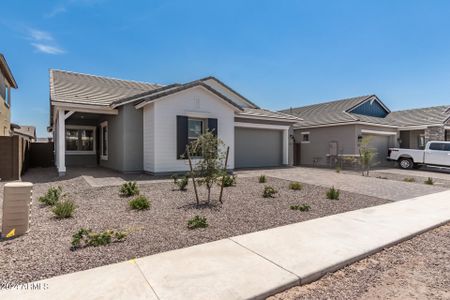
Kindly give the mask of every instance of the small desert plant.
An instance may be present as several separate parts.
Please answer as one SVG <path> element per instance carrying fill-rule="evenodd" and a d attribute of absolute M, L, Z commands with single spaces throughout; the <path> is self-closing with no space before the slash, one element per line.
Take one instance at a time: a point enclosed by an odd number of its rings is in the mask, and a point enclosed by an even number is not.
<path fill-rule="evenodd" d="M 272 186 L 266 186 L 264 187 L 263 196 L 265 198 L 273 198 L 276 193 L 278 193 L 277 189 L 276 191 Z"/>
<path fill-rule="evenodd" d="M 388 177 L 382 176 L 376 176 L 376 178 L 380 179 L 384 179 L 384 180 L 388 179 Z"/>
<path fill-rule="evenodd" d="M 150 208 L 150 201 L 143 195 L 141 195 L 129 201 L 129 205 L 132 209 L 139 210 L 144 210 Z"/>
<path fill-rule="evenodd" d="M 330 188 L 326 193 L 327 199 L 334 200 L 338 200 L 339 198 L 340 191 L 334 188 L 334 186 Z"/>
<path fill-rule="evenodd" d="M 310 210 L 310 206 L 307 204 L 303 204 L 299 205 L 291 205 L 290 208 L 292 210 L 298 210 L 304 212 L 308 211 Z"/>
<path fill-rule="evenodd" d="M 424 181 L 425 184 L 430 185 L 434 185 L 434 182 L 433 178 L 429 177 Z"/>
<path fill-rule="evenodd" d="M 178 187 L 180 191 L 185 191 L 187 186 L 189 182 L 189 178 L 188 176 L 184 176 L 179 179 L 177 179 L 175 183 Z"/>
<path fill-rule="evenodd" d="M 403 181 L 408 182 L 415 182 L 416 181 L 415 178 L 411 177 L 407 177 L 403 179 Z"/>
<path fill-rule="evenodd" d="M 62 188 L 60 187 L 54 188 L 56 187 L 50 187 L 44 196 L 39 197 L 39 202 L 43 203 L 43 204 L 51 206 L 55 205 L 59 200 L 61 196 L 62 192 Z"/>
<path fill-rule="evenodd" d="M 128 197 L 138 195 L 139 193 L 139 189 L 136 182 L 127 182 L 123 184 L 122 185 L 120 188 L 120 195 Z"/>
<path fill-rule="evenodd" d="M 208 227 L 208 225 L 206 217 L 201 217 L 197 215 L 195 217 L 189 220 L 188 221 L 188 227 L 189 229 L 204 228 Z"/>
<path fill-rule="evenodd" d="M 258 177 L 259 183 L 266 183 L 267 181 L 266 176 L 265 175 L 261 175 Z"/>
<path fill-rule="evenodd" d="M 175 173 L 176 174 L 172 174 L 171 177 L 172 181 L 173 179 L 175 186 L 177 183 L 177 181 L 179 177 L 179 175 Z"/>
<path fill-rule="evenodd" d="M 301 190 L 303 189 L 303 185 L 299 182 L 291 182 L 289 185 L 289 189 L 294 190 Z"/>
<path fill-rule="evenodd" d="M 341 167 L 340 166 L 336 166 L 335 171 L 337 172 L 335 173 L 340 173 L 341 171 Z"/>
<path fill-rule="evenodd" d="M 223 180 L 223 185 L 224 187 L 228 187 L 235 186 L 236 184 L 236 175 L 230 175 L 226 174 L 228 175 L 224 175 Z"/>
<path fill-rule="evenodd" d="M 79 248 L 90 246 L 95 246 L 93 247 L 100 246 L 109 244 L 112 242 L 117 242 L 122 241 L 126 238 L 127 234 L 126 232 L 120 231 L 107 230 L 99 233 L 94 232 L 90 229 L 81 228 L 79 231 L 72 236 L 72 250 Z"/>
<path fill-rule="evenodd" d="M 73 201 L 69 200 L 65 200 L 61 201 L 58 201 L 54 206 L 52 210 L 56 217 L 61 219 L 64 218 L 68 218 L 72 217 L 73 213 L 74 212 L 76 207 Z"/>

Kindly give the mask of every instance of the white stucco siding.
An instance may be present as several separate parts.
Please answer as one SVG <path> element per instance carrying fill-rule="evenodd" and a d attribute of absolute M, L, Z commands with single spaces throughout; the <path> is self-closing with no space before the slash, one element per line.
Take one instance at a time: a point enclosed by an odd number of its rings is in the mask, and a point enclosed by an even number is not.
<path fill-rule="evenodd" d="M 218 121 L 218 137 L 223 140 L 226 146 L 230 146 L 230 151 L 228 164 L 228 168 L 234 169 L 234 111 L 231 106 L 216 96 L 201 87 L 196 87 L 176 94 L 165 97 L 154 103 L 152 108 L 144 107 L 144 127 L 150 127 L 153 125 L 154 131 L 144 128 L 144 170 L 150 172 L 158 173 L 165 172 L 188 171 L 189 167 L 187 160 L 177 160 L 177 131 L 176 116 L 180 115 L 199 118 L 216 118 Z M 149 121 L 153 115 L 153 124 Z M 153 132 L 153 136 L 148 132 Z"/>
<path fill-rule="evenodd" d="M 240 106 L 246 108 L 253 108 L 255 107 L 251 105 L 241 97 L 227 89 L 216 81 L 212 79 L 209 79 L 205 81 L 205 83 L 213 88 L 230 99 L 231 100 Z"/>
<path fill-rule="evenodd" d="M 154 115 L 155 111 L 153 102 L 143 107 L 143 169 L 148 172 L 155 172 L 155 145 L 154 141 L 155 133 L 154 135 L 155 128 L 154 124 L 155 120 Z"/>

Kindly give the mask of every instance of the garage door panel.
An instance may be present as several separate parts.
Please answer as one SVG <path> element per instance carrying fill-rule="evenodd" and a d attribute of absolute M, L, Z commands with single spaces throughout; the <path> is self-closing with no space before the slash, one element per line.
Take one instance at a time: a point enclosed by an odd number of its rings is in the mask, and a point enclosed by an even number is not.
<path fill-rule="evenodd" d="M 390 146 L 390 137 L 388 136 L 369 134 L 362 135 L 370 139 L 369 145 L 373 150 L 377 152 L 375 157 L 374 160 L 377 164 L 382 165 L 386 163 L 386 159 L 388 151 L 388 149 Z"/>
<path fill-rule="evenodd" d="M 280 166 L 282 163 L 282 130 L 274 130 L 251 128 L 243 128 L 237 127 L 235 130 L 235 164 L 236 168 L 259 167 Z"/>

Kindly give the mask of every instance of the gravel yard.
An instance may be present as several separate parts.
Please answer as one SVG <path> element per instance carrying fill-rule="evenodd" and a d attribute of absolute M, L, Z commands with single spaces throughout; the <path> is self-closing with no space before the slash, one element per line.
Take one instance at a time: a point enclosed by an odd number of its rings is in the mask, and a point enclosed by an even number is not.
<path fill-rule="evenodd" d="M 238 186 L 226 188 L 224 195 L 224 204 L 196 209 L 194 205 L 195 199 L 191 183 L 186 192 L 175 190 L 172 183 L 165 182 L 140 185 L 141 194 L 146 195 L 152 202 L 151 210 L 143 211 L 131 211 L 127 203 L 129 199 L 118 196 L 118 187 L 91 188 L 80 176 L 69 177 L 57 182 L 48 182 L 39 175 L 34 178 L 23 178 L 35 183 L 33 199 L 31 231 L 26 235 L 10 240 L 0 242 L 0 282 L 20 283 L 32 281 L 130 259 L 246 233 L 343 212 L 386 203 L 388 200 L 341 191 L 340 200 L 328 200 L 325 195 L 327 188 L 304 184 L 303 190 L 299 191 L 288 190 L 289 181 L 268 177 L 267 184 L 260 184 L 256 177 L 238 178 Z M 123 242 L 97 247 L 89 247 L 74 251 L 70 250 L 71 237 L 80 227 L 90 228 L 96 231 L 113 229 L 129 231 L 128 238 Z M 78 207 L 73 218 L 61 220 L 55 219 L 50 209 L 39 204 L 37 200 L 52 185 L 62 187 L 64 192 L 75 202 Z M 196 215 L 205 216 L 209 224 L 209 228 L 192 230 L 187 229 L 187 221 Z M 275 198 L 262 198 L 263 185 L 271 185 L 280 191 Z M 309 212 L 291 211 L 290 205 L 308 203 L 312 207 Z M 204 188 L 201 188 L 203 198 L 205 198 Z M 218 187 L 213 194 L 217 197 Z"/>
<path fill-rule="evenodd" d="M 308 285 L 298 286 L 269 298 L 271 300 L 286 299 L 450 299 L 450 223 L 380 252 L 331 274 L 327 275 L 321 279 Z"/>
<path fill-rule="evenodd" d="M 414 184 L 425 184 L 424 182 L 428 177 L 419 176 L 415 175 L 415 172 L 410 172 L 411 175 L 406 175 L 390 173 L 389 172 L 375 171 L 377 172 L 373 172 L 370 176 L 372 177 L 397 181 L 405 181 L 405 179 L 414 179 L 414 181 L 409 183 Z M 432 178 L 434 182 L 434 186 L 444 187 L 446 188 L 450 188 L 450 180 L 447 180 L 440 178 L 436 178 L 431 175 L 430 177 Z M 449 179 L 450 179 L 450 175 L 449 174 Z"/>

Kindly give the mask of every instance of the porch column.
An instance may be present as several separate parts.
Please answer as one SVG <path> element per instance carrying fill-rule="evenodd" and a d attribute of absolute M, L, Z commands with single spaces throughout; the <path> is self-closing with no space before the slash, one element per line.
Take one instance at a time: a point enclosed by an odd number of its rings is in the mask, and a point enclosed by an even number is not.
<path fill-rule="evenodd" d="M 288 165 L 289 163 L 289 128 L 283 130 L 283 141 L 282 139 L 283 147 L 283 160 L 282 160 L 284 165 Z"/>
<path fill-rule="evenodd" d="M 57 150 L 57 162 L 58 172 L 60 176 L 64 176 L 66 172 L 65 157 L 65 115 L 64 110 L 62 110 L 58 109 L 57 114 L 58 112 L 57 125 L 57 146 L 56 144 Z"/>

